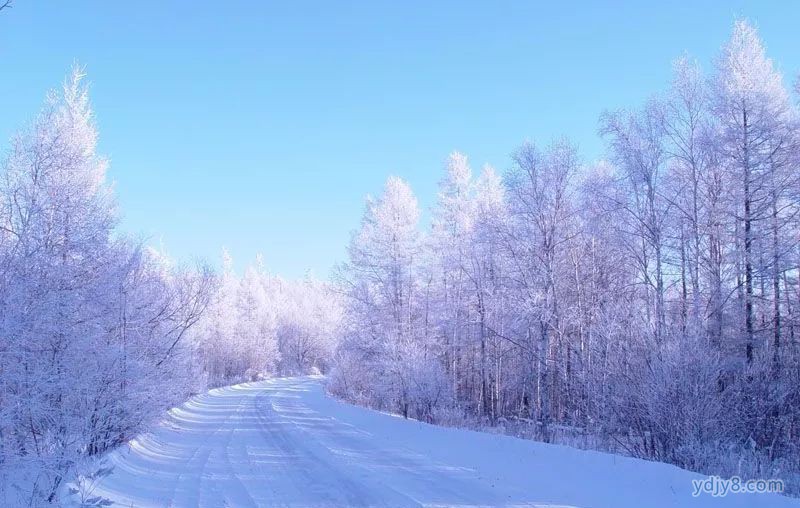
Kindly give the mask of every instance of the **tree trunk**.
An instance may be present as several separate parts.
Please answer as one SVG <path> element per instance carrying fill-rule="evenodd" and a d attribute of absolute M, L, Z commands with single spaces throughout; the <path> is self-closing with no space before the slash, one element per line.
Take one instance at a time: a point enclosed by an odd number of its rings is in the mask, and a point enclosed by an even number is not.
<path fill-rule="evenodd" d="M 753 310 L 753 277 L 752 254 L 752 222 L 751 213 L 752 199 L 750 187 L 751 183 L 751 170 L 749 156 L 748 123 L 747 109 L 743 113 L 743 189 L 744 211 L 743 219 L 744 227 L 744 255 L 745 271 L 744 275 L 745 295 L 745 332 L 746 336 L 745 357 L 748 365 L 752 364 L 753 359 L 754 341 Z"/>

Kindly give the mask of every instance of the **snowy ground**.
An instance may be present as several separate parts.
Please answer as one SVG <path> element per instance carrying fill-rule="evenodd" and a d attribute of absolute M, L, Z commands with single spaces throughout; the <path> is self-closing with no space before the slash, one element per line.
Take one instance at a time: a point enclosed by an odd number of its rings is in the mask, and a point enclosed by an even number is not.
<path fill-rule="evenodd" d="M 703 477 L 667 465 L 477 432 L 440 428 L 344 404 L 326 397 L 318 378 L 278 379 L 213 390 L 176 409 L 151 433 L 132 442 L 130 447 L 110 454 L 109 460 L 116 468 L 94 492 L 128 507 L 243 507 L 414 506 L 447 507 L 504 506 L 652 508 L 667 507 L 748 507 L 757 508 L 800 506 L 800 500 L 771 495 L 739 494 L 723 498 L 693 497 L 691 480 Z"/>

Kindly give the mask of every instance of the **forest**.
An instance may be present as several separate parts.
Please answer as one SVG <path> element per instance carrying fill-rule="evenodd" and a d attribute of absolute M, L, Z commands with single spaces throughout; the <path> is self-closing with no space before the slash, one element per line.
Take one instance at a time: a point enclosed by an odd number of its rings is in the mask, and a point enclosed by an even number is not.
<path fill-rule="evenodd" d="M 796 104 L 751 24 L 738 20 L 708 76 L 688 56 L 675 60 L 671 84 L 642 105 L 601 115 L 598 132 L 607 143 L 608 160 L 586 164 L 570 139 L 558 138 L 547 144 L 524 143 L 513 153 L 511 169 L 501 176 L 489 166 L 474 177 L 466 156 L 454 152 L 447 161 L 429 232 L 418 229 L 420 212 L 410 187 L 399 178 L 390 177 L 380 198 L 368 201 L 361 225 L 348 247 L 349 260 L 338 268 L 334 283 L 346 295 L 341 336 L 329 389 L 348 400 L 431 422 L 459 425 L 497 425 L 538 440 L 560 442 L 666 462 L 710 474 L 783 478 L 797 489 L 800 469 L 800 387 L 798 230 L 800 134 Z"/>
<path fill-rule="evenodd" d="M 786 83 L 752 25 L 740 19 L 708 72 L 687 55 L 674 61 L 672 81 L 643 104 L 603 113 L 597 127 L 607 149 L 604 160 L 586 161 L 568 137 L 521 144 L 499 172 L 488 165 L 474 172 L 466 156 L 456 151 L 447 158 L 428 228 L 411 187 L 400 177 L 389 177 L 380 195 L 368 199 L 343 261 L 327 280 L 287 280 L 270 272 L 258 258 L 238 275 L 230 255 L 223 251 L 220 270 L 204 263 L 185 265 L 117 227 L 119 215 L 105 157 L 97 151 L 98 133 L 82 68 L 76 67 L 60 88 L 49 94 L 35 119 L 12 139 L 0 162 L 0 487 L 18 491 L 31 505 L 57 503 L 60 490 L 76 475 L 93 475 L 94 459 L 143 432 L 168 409 L 209 388 L 277 376 L 324 374 L 329 392 L 345 401 L 436 424 L 499 431 L 522 437 L 650 459 L 709 474 L 783 479 L 791 493 L 800 492 L 800 147 L 799 82 Z"/>

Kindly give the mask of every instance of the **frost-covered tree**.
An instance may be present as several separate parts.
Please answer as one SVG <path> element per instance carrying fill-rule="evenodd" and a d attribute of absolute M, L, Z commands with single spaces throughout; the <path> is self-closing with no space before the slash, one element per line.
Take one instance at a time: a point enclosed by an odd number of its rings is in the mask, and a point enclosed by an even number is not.
<path fill-rule="evenodd" d="M 216 291 L 213 293 L 209 307 L 192 334 L 192 338 L 199 367 L 206 384 L 210 386 L 217 386 L 244 374 L 241 357 L 243 352 L 233 340 L 236 331 L 237 317 L 236 309 L 239 281 L 233 271 L 233 261 L 228 252 L 223 250 L 222 257 L 222 272 L 219 278 Z"/>
<path fill-rule="evenodd" d="M 15 138 L 10 155 L 6 162 L 2 194 L 2 307 L 0 328 L 5 342 L 3 378 L 7 383 L 8 406 L 21 408 L 10 416 L 10 438 L 17 443 L 17 455 L 26 460 L 36 460 L 47 475 L 42 491 L 50 499 L 79 452 L 81 436 L 76 433 L 82 422 L 80 395 L 64 380 L 86 369 L 84 353 L 105 337 L 96 327 L 92 307 L 105 290 L 103 277 L 112 261 L 109 241 L 114 215 L 108 187 L 105 182 L 106 161 L 95 153 L 97 136 L 85 88 L 81 84 L 82 73 L 76 69 L 65 83 L 61 93 L 51 93 L 43 110 L 30 129 Z M 24 420 L 35 422 L 22 432 Z"/>
<path fill-rule="evenodd" d="M 736 207 L 730 212 L 735 213 L 738 236 L 743 253 L 741 263 L 744 315 L 744 358 L 749 365 L 753 362 L 756 345 L 758 309 L 756 299 L 771 298 L 766 294 L 757 295 L 759 281 L 771 267 L 773 311 L 771 316 L 776 362 L 781 340 L 780 278 L 784 269 L 781 257 L 780 233 L 785 192 L 794 178 L 791 172 L 791 153 L 796 146 L 795 121 L 788 94 L 781 77 L 769 59 L 754 27 L 744 20 L 735 22 L 732 36 L 722 50 L 712 84 L 713 110 L 719 129 L 718 147 L 721 163 L 736 181 L 735 191 Z M 770 261 L 762 261 L 756 251 L 771 242 Z"/>
<path fill-rule="evenodd" d="M 280 372 L 286 375 L 315 373 L 327 373 L 336 348 L 342 316 L 341 300 L 340 295 L 328 284 L 308 278 L 298 282 L 275 281 L 280 288 L 278 293 L 279 303 L 277 331 L 278 346 L 280 351 Z"/>
<path fill-rule="evenodd" d="M 168 269 L 162 259 L 136 243 L 112 234 L 116 222 L 113 197 L 105 177 L 107 161 L 96 152 L 97 132 L 81 69 L 75 69 L 58 92 L 52 92 L 31 126 L 14 138 L 8 157 L 4 160 L 0 198 L 0 415 L 0 480 L 4 504 L 17 505 L 21 500 L 32 505 L 56 501 L 57 493 L 79 462 L 130 439 L 166 407 L 183 399 L 187 390 L 187 379 L 181 376 L 185 342 L 181 340 L 205 308 L 213 280 L 206 271 Z"/>
<path fill-rule="evenodd" d="M 501 329 L 502 262 L 503 250 L 500 244 L 504 233 L 506 214 L 502 181 L 491 167 L 486 167 L 476 180 L 472 180 L 472 173 L 465 156 L 456 152 L 450 155 L 445 166 L 445 176 L 440 182 L 437 202 L 433 210 L 433 219 L 429 236 L 425 245 L 427 251 L 425 273 L 431 282 L 429 288 L 427 322 L 432 325 L 432 330 L 442 345 L 444 366 L 450 380 L 452 394 L 465 406 L 476 409 L 484 416 L 494 417 L 499 399 L 496 382 L 498 353 L 497 335 L 493 331 L 495 326 Z"/>
<path fill-rule="evenodd" d="M 470 290 L 472 304 L 476 315 L 476 330 L 479 349 L 479 368 L 480 372 L 478 405 L 483 415 L 494 419 L 498 414 L 498 407 L 501 403 L 499 387 L 502 354 L 501 347 L 505 345 L 501 339 L 508 316 L 506 310 L 505 271 L 503 241 L 507 226 L 507 213 L 504 188 L 501 179 L 492 167 L 486 165 L 473 186 L 471 231 L 466 272 Z"/>
<path fill-rule="evenodd" d="M 662 113 L 660 104 L 651 101 L 641 112 L 628 113 L 624 112 L 606 114 L 602 120 L 601 132 L 609 138 L 614 161 L 623 172 L 624 178 L 619 183 L 626 187 L 616 195 L 620 197 L 616 205 L 623 221 L 621 225 L 633 239 L 634 246 L 630 251 L 629 261 L 638 266 L 643 302 L 643 322 L 650 331 L 655 354 L 665 341 L 667 332 L 666 313 L 667 283 L 666 279 L 667 231 L 667 218 L 674 202 L 674 196 L 670 195 L 665 183 L 667 153 L 665 145 L 665 133 L 660 121 Z"/>
<path fill-rule="evenodd" d="M 574 190 L 573 183 L 579 163 L 576 148 L 565 139 L 554 143 L 542 151 L 532 144 L 525 143 L 514 155 L 514 168 L 507 177 L 510 222 L 508 246 L 510 267 L 518 321 L 513 324 L 518 343 L 524 344 L 528 359 L 527 374 L 527 397 L 523 395 L 523 404 L 540 423 L 544 438 L 548 440 L 548 428 L 553 412 L 559 410 L 557 392 L 563 389 L 556 371 L 561 362 L 570 358 L 572 346 L 563 317 L 564 304 L 562 288 L 568 272 L 567 254 L 570 240 L 575 235 L 571 194 Z"/>
<path fill-rule="evenodd" d="M 246 269 L 238 287 L 236 306 L 236 320 L 235 341 L 241 349 L 239 356 L 247 362 L 245 371 L 248 378 L 253 379 L 259 375 L 275 373 L 279 359 L 278 345 L 276 328 L 277 312 L 273 296 L 268 293 L 268 286 L 269 280 L 259 256 L 255 264 Z"/>
<path fill-rule="evenodd" d="M 338 269 L 337 282 L 344 295 L 346 314 L 342 341 L 338 354 L 340 359 L 332 381 L 332 389 L 341 394 L 381 407 L 388 407 L 404 414 L 430 419 L 430 413 L 443 391 L 443 372 L 426 325 L 426 282 L 418 279 L 420 272 L 420 245 L 417 224 L 419 217 L 417 202 L 407 183 L 396 177 L 389 177 L 382 194 L 377 200 L 369 198 L 360 229 L 354 233 L 348 251 L 349 261 Z"/>
<path fill-rule="evenodd" d="M 734 430 L 747 438 L 760 453 L 790 457 L 797 451 L 786 439 L 785 429 L 796 425 L 798 415 L 790 408 L 798 398 L 795 368 L 798 358 L 794 332 L 794 298 L 787 300 L 785 293 L 797 294 L 795 270 L 797 266 L 797 153 L 799 145 L 797 115 L 781 76 L 769 59 L 754 27 L 744 20 L 735 23 L 731 37 L 724 47 L 716 63 L 716 72 L 711 82 L 711 106 L 717 129 L 715 137 L 718 161 L 732 183 L 728 212 L 734 225 L 733 270 L 737 298 L 729 308 L 735 324 L 728 336 L 740 354 L 728 358 L 736 368 L 728 368 L 724 380 L 740 425 Z"/>
<path fill-rule="evenodd" d="M 474 206 L 472 199 L 472 174 L 465 155 L 455 152 L 449 156 L 445 169 L 445 176 L 439 184 L 438 202 L 433 211 L 433 220 L 427 248 L 431 258 L 427 260 L 428 275 L 432 294 L 431 305 L 435 318 L 433 324 L 443 343 L 444 362 L 452 380 L 452 391 L 459 392 L 459 380 L 463 377 L 459 371 L 469 364 L 470 343 L 472 339 L 470 290 L 467 272 L 473 224 Z"/>

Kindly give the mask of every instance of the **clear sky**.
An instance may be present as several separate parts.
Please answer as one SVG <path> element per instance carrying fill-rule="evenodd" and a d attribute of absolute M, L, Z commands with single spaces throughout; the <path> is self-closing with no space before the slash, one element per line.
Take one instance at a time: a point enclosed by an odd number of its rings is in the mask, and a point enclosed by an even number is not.
<path fill-rule="evenodd" d="M 596 133 L 601 110 L 636 105 L 668 83 L 671 60 L 687 51 L 708 67 L 738 15 L 750 18 L 759 28 L 768 50 L 790 81 L 800 69 L 800 2 L 730 1 L 654 2 L 439 2 L 173 1 L 151 2 L 15 0 L 14 9 L 0 12 L 0 139 L 4 142 L 37 111 L 48 88 L 58 85 L 74 60 L 86 65 L 100 130 L 102 151 L 111 158 L 110 178 L 115 182 L 125 231 L 144 234 L 180 260 L 204 258 L 217 263 L 221 247 L 226 245 L 240 267 L 261 251 L 270 270 L 294 278 L 309 269 L 322 278 L 344 255 L 350 231 L 358 226 L 366 194 L 378 194 L 387 175 L 396 174 L 410 181 L 424 208 L 432 205 L 444 158 L 454 149 L 467 153 L 476 169 L 488 162 L 503 171 L 509 166 L 509 153 L 526 138 L 545 142 L 564 134 L 577 141 L 587 162 L 603 156 L 603 146 Z"/>

